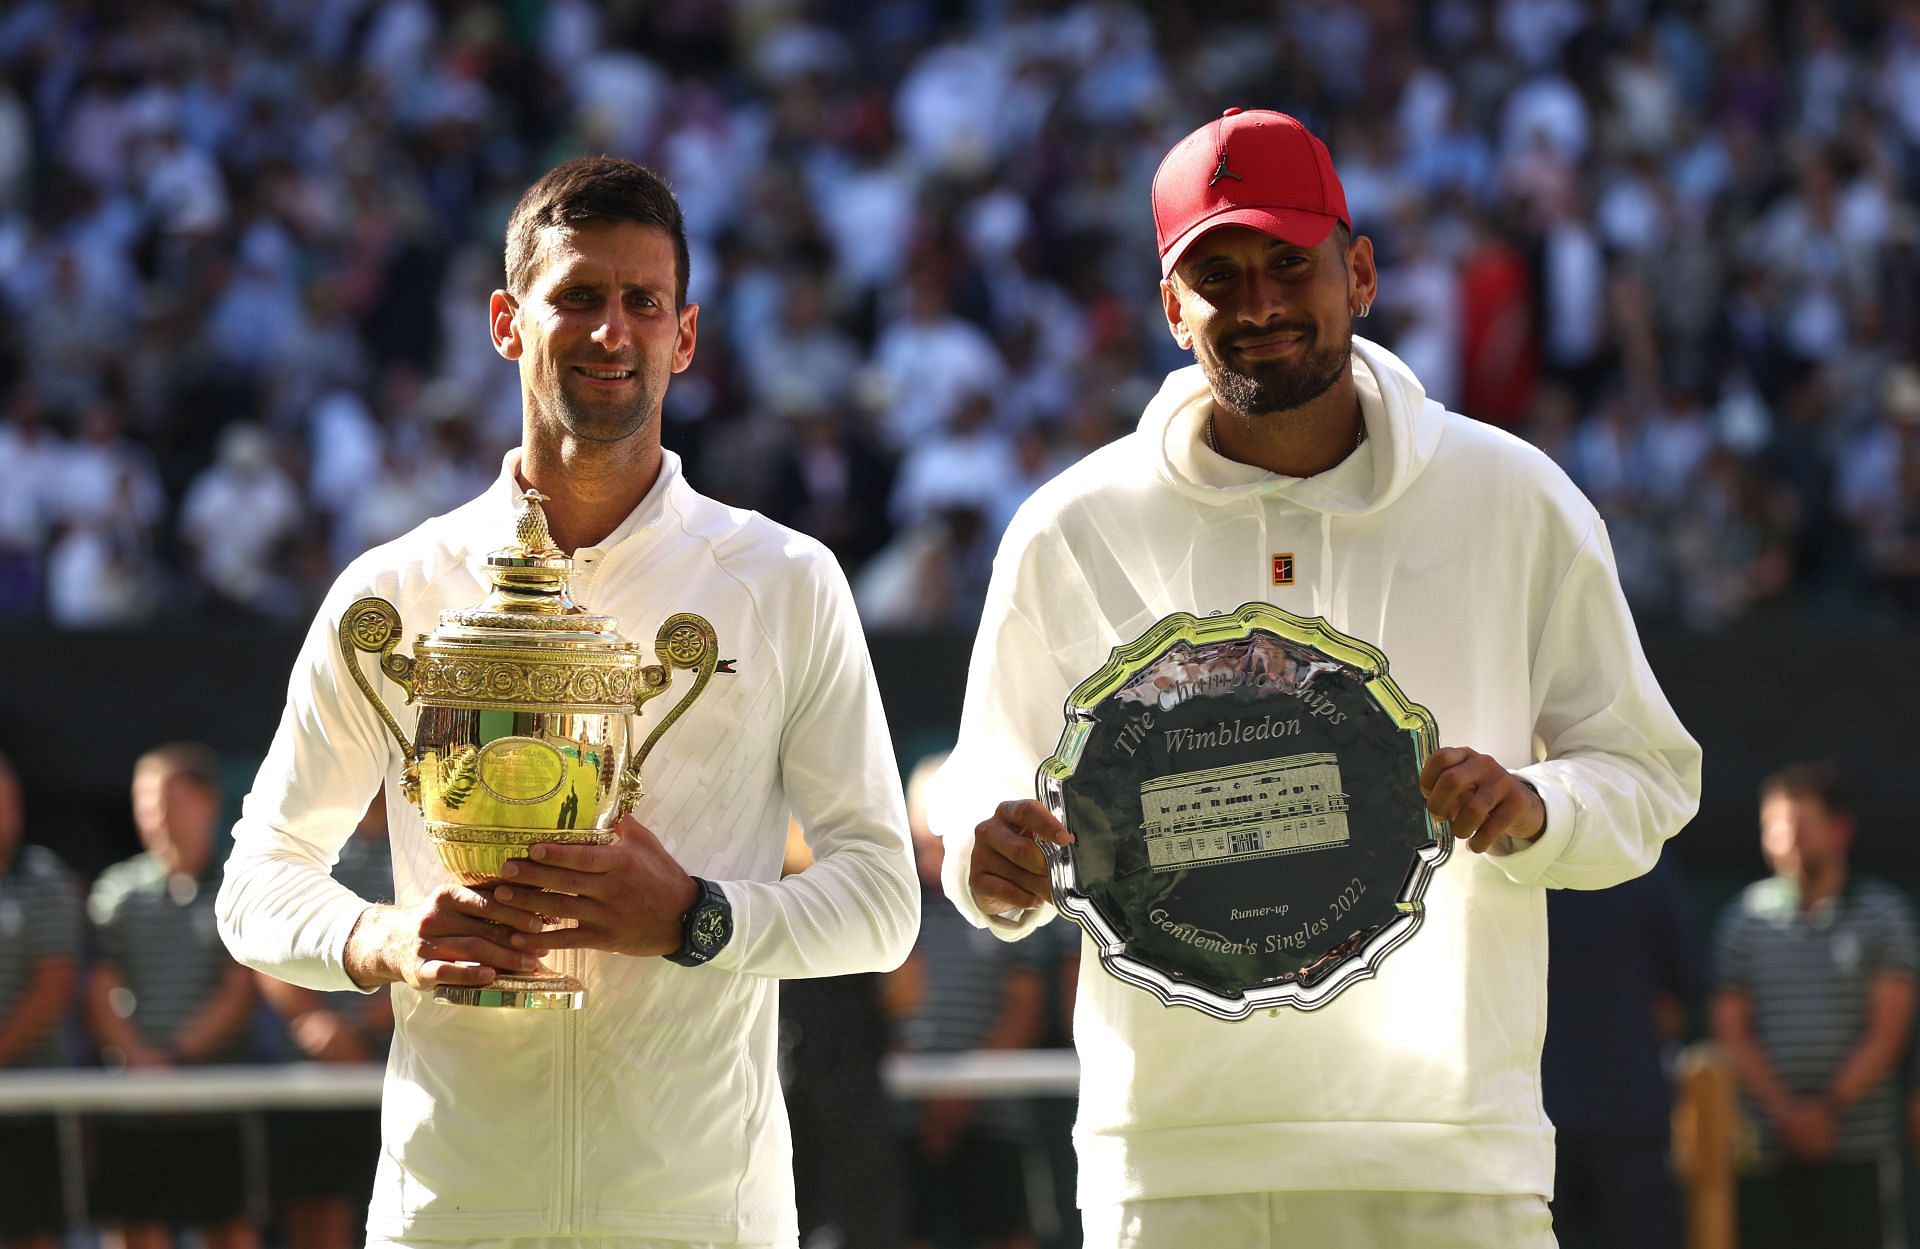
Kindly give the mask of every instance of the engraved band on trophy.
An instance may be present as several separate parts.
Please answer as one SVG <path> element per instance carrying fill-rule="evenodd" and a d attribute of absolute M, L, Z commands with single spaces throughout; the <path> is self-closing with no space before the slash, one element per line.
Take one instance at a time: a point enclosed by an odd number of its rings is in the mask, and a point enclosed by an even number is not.
<path fill-rule="evenodd" d="M 402 750 L 404 798 L 420 812 L 439 859 L 458 880 L 473 887 L 496 884 L 503 865 L 541 842 L 610 844 L 614 827 L 642 795 L 642 768 L 653 747 L 721 669 L 716 633 L 707 619 L 686 612 L 668 617 L 655 638 L 656 664 L 643 664 L 640 647 L 619 637 L 613 618 L 590 614 L 569 599 L 572 562 L 551 540 L 538 491 L 523 494 L 513 544 L 488 555 L 485 568 L 493 590 L 473 608 L 443 611 L 432 635 L 418 634 L 411 657 L 395 654 L 402 621 L 395 606 L 377 595 L 359 599 L 346 610 L 339 627 L 339 645 L 350 672 Z M 586 989 L 576 978 L 543 969 L 531 974 L 499 974 L 485 987 L 439 986 L 433 996 L 441 1003 L 531 1009 L 578 1009 L 586 1003 Z M 378 655 L 379 670 L 421 708 L 411 740 L 363 673 L 356 650 Z M 675 668 L 694 673 L 691 686 L 629 756 L 629 718 L 669 688 Z"/>
<path fill-rule="evenodd" d="M 1270 1007 L 1316 1009 L 1375 970 L 1422 923 L 1422 895 L 1453 841 L 1425 809 L 1418 776 L 1438 737 L 1432 715 L 1400 692 L 1381 650 L 1312 619 L 1257 601 L 1220 616 L 1169 615 L 1123 646 L 1067 697 L 1063 736 L 1036 778 L 1040 795 L 1076 838 L 1068 847 L 1045 844 L 1056 907 L 1087 930 L 1107 971 L 1160 999 L 1232 1021 Z"/>

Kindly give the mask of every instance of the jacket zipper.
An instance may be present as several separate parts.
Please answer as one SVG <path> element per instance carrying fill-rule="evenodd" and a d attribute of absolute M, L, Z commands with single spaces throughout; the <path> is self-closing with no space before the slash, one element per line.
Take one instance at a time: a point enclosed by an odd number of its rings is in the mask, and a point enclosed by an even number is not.
<path fill-rule="evenodd" d="M 561 1100 L 560 1235 L 577 1235 L 580 1179 L 577 1100 L 578 1023 L 575 1010 L 561 1011 Z M 589 592 L 599 580 L 615 554 L 635 545 L 636 534 L 604 552 L 600 558 L 574 578 L 571 591 L 574 601 L 591 610 Z M 580 951 L 570 950 L 563 953 L 562 969 L 566 974 L 580 978 Z M 629 716 L 629 731 L 631 735 L 633 719 Z"/>
<path fill-rule="evenodd" d="M 577 1138 L 576 1083 L 577 1023 L 574 1010 L 562 1010 L 561 1015 L 561 1079 L 560 1102 L 561 1123 L 560 1212 L 560 1234 L 567 1235 L 576 1232 Z M 577 977 L 579 973 L 575 951 L 567 951 L 563 958 L 563 973 Z"/>

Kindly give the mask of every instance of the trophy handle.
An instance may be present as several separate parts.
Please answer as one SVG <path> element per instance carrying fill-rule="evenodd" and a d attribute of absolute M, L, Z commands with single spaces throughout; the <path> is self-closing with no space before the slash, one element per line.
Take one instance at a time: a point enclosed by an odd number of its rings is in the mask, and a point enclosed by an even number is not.
<path fill-rule="evenodd" d="M 680 613 L 666 619 L 656 636 L 656 653 L 662 663 L 644 668 L 635 704 L 636 714 L 646 701 L 665 691 L 671 679 L 671 669 L 691 670 L 696 674 L 691 688 L 662 718 L 631 757 L 624 775 L 620 803 L 621 814 L 627 814 L 641 795 L 642 765 L 658 741 L 703 691 L 719 666 L 717 632 L 705 618 L 691 613 Z"/>
<path fill-rule="evenodd" d="M 392 653 L 399 638 L 402 623 L 397 609 L 384 598 L 369 596 L 355 601 L 343 615 L 339 628 L 340 647 L 348 668 L 355 682 L 382 719 L 398 744 L 410 771 L 416 764 L 412 744 L 368 679 L 355 655 L 356 650 L 379 655 L 379 668 L 383 674 L 406 690 L 408 703 L 413 699 L 413 658 Z"/>

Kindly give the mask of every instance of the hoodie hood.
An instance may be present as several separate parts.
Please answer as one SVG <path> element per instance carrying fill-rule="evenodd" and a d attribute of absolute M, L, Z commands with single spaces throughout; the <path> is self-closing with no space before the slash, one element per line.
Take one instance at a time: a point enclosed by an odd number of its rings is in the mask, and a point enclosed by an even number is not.
<path fill-rule="evenodd" d="M 1390 505 L 1427 466 L 1439 444 L 1446 415 L 1440 403 L 1428 398 L 1422 385 L 1403 362 L 1380 345 L 1355 335 L 1352 341 L 1352 370 L 1368 438 L 1356 455 L 1326 473 L 1307 478 L 1286 477 L 1224 459 L 1204 446 L 1203 431 L 1215 400 L 1199 364 L 1170 373 L 1142 416 L 1138 430 L 1152 448 L 1158 472 L 1171 486 L 1200 501 L 1220 506 L 1256 495 L 1281 497 L 1301 507 L 1330 515 L 1362 515 Z"/>

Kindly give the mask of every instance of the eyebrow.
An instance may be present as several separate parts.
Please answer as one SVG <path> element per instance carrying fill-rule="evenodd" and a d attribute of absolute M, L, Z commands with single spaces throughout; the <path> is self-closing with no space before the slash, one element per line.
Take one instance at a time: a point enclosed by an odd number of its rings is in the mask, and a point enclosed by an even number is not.
<path fill-rule="evenodd" d="M 1234 258 L 1222 252 L 1214 252 L 1194 260 L 1183 258 L 1175 269 L 1197 269 L 1221 261 L 1231 262 Z M 1306 254 L 1313 254 L 1317 249 L 1303 247 L 1275 237 L 1270 237 L 1262 249 L 1263 254 L 1279 248 L 1287 248 Z"/>
<path fill-rule="evenodd" d="M 606 284 L 600 278 L 588 276 L 577 276 L 563 272 L 554 283 L 552 289 L 557 293 L 572 289 L 586 288 L 596 290 L 602 290 Z M 622 294 L 640 293 L 653 296 L 657 296 L 668 290 L 669 286 L 638 282 L 624 284 L 620 289 Z"/>

